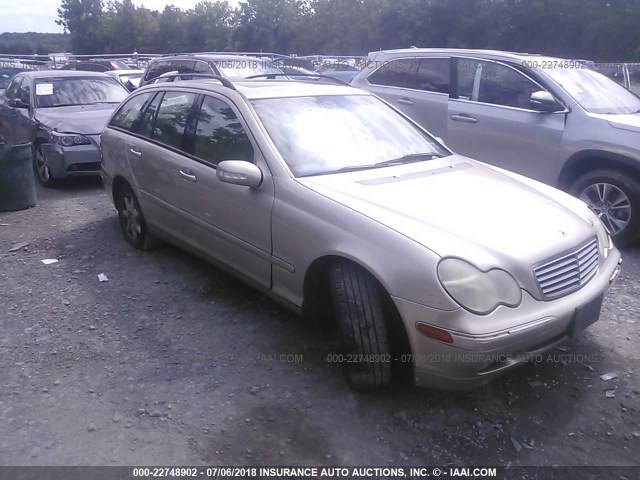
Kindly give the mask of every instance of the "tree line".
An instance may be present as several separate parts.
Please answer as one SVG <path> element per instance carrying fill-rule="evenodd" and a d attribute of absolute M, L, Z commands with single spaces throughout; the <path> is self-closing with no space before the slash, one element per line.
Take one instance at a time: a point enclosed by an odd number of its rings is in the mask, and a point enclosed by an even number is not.
<path fill-rule="evenodd" d="M 69 48 L 75 54 L 196 52 L 201 51 L 244 51 L 306 54 L 361 55 L 373 50 L 414 46 L 431 47 L 484 48 L 541 53 L 569 58 L 581 58 L 601 61 L 640 60 L 640 1 L 636 0 L 244 0 L 235 8 L 223 0 L 202 2 L 187 10 L 168 5 L 161 12 L 132 4 L 132 0 L 61 0 L 58 23 L 68 32 Z"/>

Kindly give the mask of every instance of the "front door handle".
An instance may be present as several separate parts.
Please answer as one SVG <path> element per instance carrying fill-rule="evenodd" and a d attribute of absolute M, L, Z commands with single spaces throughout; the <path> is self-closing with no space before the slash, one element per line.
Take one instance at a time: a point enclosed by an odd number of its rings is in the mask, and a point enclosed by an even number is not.
<path fill-rule="evenodd" d="M 130 150 L 131 154 L 136 157 L 139 158 L 142 156 L 141 152 L 135 147 L 131 147 Z"/>
<path fill-rule="evenodd" d="M 406 105 L 413 105 L 414 103 L 414 102 L 407 98 L 401 98 L 396 100 L 398 101 L 396 102 Z"/>
<path fill-rule="evenodd" d="M 196 182 L 197 180 L 196 176 L 190 171 L 189 170 L 185 171 L 184 170 L 180 170 L 179 172 L 181 176 L 181 177 L 190 182 Z"/>
<path fill-rule="evenodd" d="M 450 116 L 452 120 L 465 123 L 477 123 L 478 121 L 476 118 L 466 114 L 454 114 Z"/>

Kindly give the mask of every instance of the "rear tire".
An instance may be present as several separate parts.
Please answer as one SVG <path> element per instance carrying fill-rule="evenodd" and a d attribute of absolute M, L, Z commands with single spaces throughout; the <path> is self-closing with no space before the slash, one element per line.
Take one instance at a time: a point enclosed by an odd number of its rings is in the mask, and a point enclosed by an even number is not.
<path fill-rule="evenodd" d="M 627 174 L 623 171 L 616 171 L 609 169 L 599 169 L 586 173 L 578 178 L 571 187 L 569 192 L 586 203 L 599 215 L 605 225 L 609 230 L 616 245 L 620 247 L 628 245 L 640 237 L 640 184 L 634 176 Z"/>
<path fill-rule="evenodd" d="M 350 386 L 356 390 L 369 390 L 387 386 L 391 380 L 391 356 L 383 311 L 382 296 L 385 294 L 372 276 L 359 266 L 346 262 L 339 262 L 331 268 L 330 274 L 332 294 L 339 331 L 344 351 L 344 372 Z"/>
<path fill-rule="evenodd" d="M 137 199 L 129 184 L 124 184 L 117 189 L 115 197 L 115 203 L 118 213 L 121 230 L 126 241 L 132 246 L 137 249 L 148 250 L 156 246 L 157 241 L 148 231 L 147 224 Z"/>

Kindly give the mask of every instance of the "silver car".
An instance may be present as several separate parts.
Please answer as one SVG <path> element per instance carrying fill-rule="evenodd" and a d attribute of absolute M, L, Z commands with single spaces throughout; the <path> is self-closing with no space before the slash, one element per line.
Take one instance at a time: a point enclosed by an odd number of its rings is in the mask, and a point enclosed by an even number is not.
<path fill-rule="evenodd" d="M 371 53 L 366 66 L 352 81 L 353 85 L 374 93 L 401 110 L 435 135 L 441 137 L 452 150 L 541 181 L 569 192 L 586 202 L 600 215 L 618 245 L 631 243 L 640 237 L 640 98 L 591 68 L 587 62 L 497 51 L 412 48 Z"/>
<path fill-rule="evenodd" d="M 389 385 L 394 365 L 409 368 L 417 385 L 441 388 L 466 388 L 482 384 L 577 334 L 598 319 L 603 298 L 619 271 L 621 259 L 600 219 L 583 202 L 549 186 L 450 152 L 418 125 L 371 94 L 346 86 L 297 81 L 230 81 L 221 77 L 217 80 L 197 80 L 151 85 L 138 89 L 117 110 L 102 134 L 102 177 L 117 209 L 124 237 L 134 248 L 148 248 L 155 238 L 162 238 L 230 271 L 300 313 L 337 324 L 344 350 L 330 359 L 343 364 L 349 383 L 358 390 Z"/>

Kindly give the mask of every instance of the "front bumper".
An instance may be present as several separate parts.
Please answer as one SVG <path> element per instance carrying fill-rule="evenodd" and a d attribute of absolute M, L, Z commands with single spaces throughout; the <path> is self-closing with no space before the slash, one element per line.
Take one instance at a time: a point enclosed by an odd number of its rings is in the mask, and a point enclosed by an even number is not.
<path fill-rule="evenodd" d="M 597 274 L 581 289 L 565 297 L 551 301 L 538 301 L 523 290 L 523 299 L 521 305 L 515 309 L 500 307 L 491 314 L 484 316 L 475 315 L 463 309 L 448 311 L 438 310 L 399 298 L 393 297 L 407 331 L 412 353 L 404 359 L 413 363 L 414 381 L 417 386 L 441 389 L 467 389 L 481 386 L 509 370 L 531 360 L 543 360 L 542 353 L 560 344 L 572 335 L 576 309 L 595 301 L 606 293 L 619 274 L 621 259 L 619 252 L 614 248 L 602 263 Z M 446 343 L 427 336 L 416 329 L 416 322 L 425 323 L 447 331 L 454 343 Z M 483 331 L 465 332 L 446 327 L 457 324 L 468 324 L 469 320 L 484 325 Z M 492 329 L 492 324 L 504 325 L 505 318 L 509 319 L 509 327 L 498 330 Z"/>
<path fill-rule="evenodd" d="M 70 176 L 95 176 L 100 175 L 100 164 L 101 160 L 99 148 L 96 144 L 78 145 L 70 147 L 64 147 L 56 144 L 46 143 L 41 146 L 44 153 L 52 176 L 56 179 L 63 179 Z"/>

